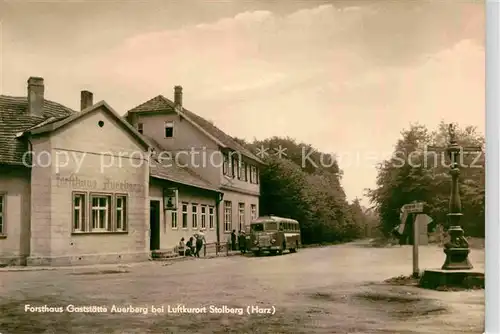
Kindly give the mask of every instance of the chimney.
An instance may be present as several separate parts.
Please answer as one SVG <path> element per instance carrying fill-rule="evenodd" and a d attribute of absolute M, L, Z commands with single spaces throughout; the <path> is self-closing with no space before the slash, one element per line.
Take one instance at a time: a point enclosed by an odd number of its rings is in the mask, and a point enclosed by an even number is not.
<path fill-rule="evenodd" d="M 84 90 L 85 91 L 81 91 L 81 111 L 93 105 L 93 93 L 92 93 L 88 91 Z"/>
<path fill-rule="evenodd" d="M 175 86 L 174 89 L 174 102 L 176 107 L 182 107 L 182 86 Z"/>
<path fill-rule="evenodd" d="M 44 82 L 43 78 L 37 77 L 30 77 L 28 80 L 28 113 L 32 115 L 43 116 L 44 96 Z"/>

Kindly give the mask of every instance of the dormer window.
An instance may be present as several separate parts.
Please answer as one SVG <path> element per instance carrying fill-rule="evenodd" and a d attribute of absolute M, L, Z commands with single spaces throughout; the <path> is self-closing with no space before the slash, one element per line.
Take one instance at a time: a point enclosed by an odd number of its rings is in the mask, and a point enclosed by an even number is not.
<path fill-rule="evenodd" d="M 137 125 L 137 129 L 140 134 L 143 134 L 143 123 L 138 123 Z"/>
<path fill-rule="evenodd" d="M 238 177 L 239 179 L 239 162 L 238 158 L 231 155 L 231 174 L 232 172 L 231 176 L 234 178 Z"/>
<path fill-rule="evenodd" d="M 232 177 L 234 175 L 233 172 L 233 160 L 230 154 L 224 153 L 223 156 L 224 161 L 223 164 L 223 173 L 224 175 Z"/>
<path fill-rule="evenodd" d="M 174 123 L 172 122 L 165 122 L 165 138 L 171 138 L 173 137 L 174 129 Z"/>
<path fill-rule="evenodd" d="M 238 176 L 239 179 L 246 182 L 247 180 L 247 166 L 246 162 L 243 162 L 242 160 L 241 165 L 240 172 Z"/>
<path fill-rule="evenodd" d="M 259 182 L 258 177 L 259 179 L 258 170 L 256 166 L 250 166 L 250 182 L 254 184 L 258 184 Z"/>

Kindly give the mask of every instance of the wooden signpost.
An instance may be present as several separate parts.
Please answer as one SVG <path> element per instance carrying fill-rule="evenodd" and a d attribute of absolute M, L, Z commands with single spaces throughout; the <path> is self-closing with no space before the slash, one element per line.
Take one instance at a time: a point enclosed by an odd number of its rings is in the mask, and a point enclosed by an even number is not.
<path fill-rule="evenodd" d="M 425 203 L 421 202 L 412 203 L 402 206 L 403 216 L 405 220 L 408 214 L 412 215 L 411 219 L 413 227 L 413 274 L 412 272 L 413 277 L 420 277 L 419 265 L 418 246 L 420 242 L 420 238 L 419 225 L 421 225 L 423 220 L 421 220 L 431 218 L 423 214 L 424 208 Z M 406 221 L 403 222 L 405 225 Z"/>

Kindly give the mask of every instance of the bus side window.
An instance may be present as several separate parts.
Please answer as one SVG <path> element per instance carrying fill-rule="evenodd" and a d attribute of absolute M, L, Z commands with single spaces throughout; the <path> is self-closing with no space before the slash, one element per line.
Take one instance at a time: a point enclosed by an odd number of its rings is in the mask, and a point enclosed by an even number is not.
<path fill-rule="evenodd" d="M 283 231 L 284 228 L 283 223 L 280 223 L 279 226 L 279 230 L 282 231 Z"/>

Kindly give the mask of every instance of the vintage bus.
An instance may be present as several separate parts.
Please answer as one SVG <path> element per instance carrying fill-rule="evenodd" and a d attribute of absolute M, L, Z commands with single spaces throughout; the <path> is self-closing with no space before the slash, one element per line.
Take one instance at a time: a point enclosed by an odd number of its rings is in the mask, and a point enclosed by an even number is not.
<path fill-rule="evenodd" d="M 298 221 L 292 219 L 273 216 L 264 216 L 253 220 L 250 225 L 250 249 L 255 255 L 259 255 L 263 252 L 267 251 L 273 254 L 279 253 L 281 255 L 287 248 L 291 253 L 296 252 L 301 245 L 300 227 Z"/>

